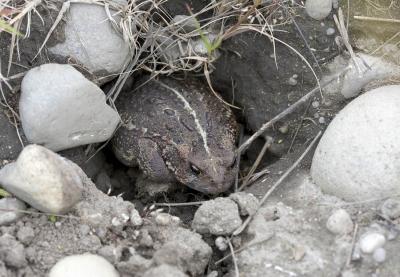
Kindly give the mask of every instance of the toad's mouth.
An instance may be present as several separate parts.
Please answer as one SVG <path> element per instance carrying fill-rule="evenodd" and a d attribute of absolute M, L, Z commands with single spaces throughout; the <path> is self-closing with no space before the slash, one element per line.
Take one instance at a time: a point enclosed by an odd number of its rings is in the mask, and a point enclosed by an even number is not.
<path fill-rule="evenodd" d="M 224 182 L 226 183 L 214 184 L 191 184 L 187 184 L 185 185 L 195 190 L 205 194 L 209 194 L 213 195 L 225 192 L 226 191 L 232 186 L 233 182 Z"/>

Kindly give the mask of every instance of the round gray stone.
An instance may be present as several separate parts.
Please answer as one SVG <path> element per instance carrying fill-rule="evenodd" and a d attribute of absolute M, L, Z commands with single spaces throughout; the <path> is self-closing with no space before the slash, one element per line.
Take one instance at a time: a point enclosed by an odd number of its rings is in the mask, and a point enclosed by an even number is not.
<path fill-rule="evenodd" d="M 347 211 L 343 209 L 339 209 L 339 210 L 334 211 L 330 217 L 329 217 L 327 222 L 326 225 L 327 229 L 332 233 L 341 235 L 349 233 L 353 230 L 353 223 L 351 218 Z"/>
<path fill-rule="evenodd" d="M 120 73 L 123 68 L 124 63 L 129 60 L 130 54 L 129 43 L 123 39 L 122 35 L 116 31 L 103 6 L 95 4 L 73 3 L 70 7 L 65 26 L 65 42 L 56 45 L 49 49 L 51 53 L 65 57 L 71 57 L 78 61 L 89 70 L 93 73 L 103 71 L 110 73 Z M 120 15 L 113 15 L 113 19 L 117 25 L 121 20 Z M 116 14 L 115 10 L 110 9 L 110 14 Z"/>
<path fill-rule="evenodd" d="M 81 178 L 76 166 L 71 162 L 65 159 L 53 152 L 41 146 L 35 145 L 28 145 L 21 153 L 16 162 L 11 163 L 7 165 L 0 170 L 0 182 L 5 189 L 12 194 L 28 203 L 33 207 L 41 211 L 57 214 L 69 211 L 81 198 L 83 187 Z"/>
<path fill-rule="evenodd" d="M 79 72 L 70 65 L 46 64 L 30 70 L 23 79 L 21 87 L 21 96 L 19 104 L 22 127 L 27 138 L 30 142 L 42 145 L 52 150 L 57 151 L 87 144 L 105 141 L 111 137 L 120 120 L 118 113 L 106 104 L 106 99 L 102 90 L 93 83 L 88 80 Z"/>
<path fill-rule="evenodd" d="M 230 199 L 220 197 L 213 200 L 207 201 L 201 205 L 195 214 L 192 223 L 192 228 L 198 232 L 203 234 L 224 235 L 228 235 L 232 233 L 243 223 L 240 217 L 237 204 Z"/>
<path fill-rule="evenodd" d="M 120 275 L 110 263 L 104 258 L 100 256 L 91 254 L 84 254 L 80 255 L 74 255 L 68 256 L 62 259 L 56 263 L 50 271 L 49 277 L 86 277 L 90 276 L 103 277 L 119 277 Z"/>
<path fill-rule="evenodd" d="M 327 17 L 330 13 L 332 9 L 332 0 L 307 0 L 305 4 L 306 11 L 308 15 L 312 18 L 317 20 L 321 20 Z"/>
<path fill-rule="evenodd" d="M 354 100 L 341 111 L 329 125 L 316 150 L 313 159 L 311 170 L 311 174 L 314 181 L 326 193 L 334 195 L 348 201 L 360 201 L 368 199 L 383 198 L 400 193 L 400 188 L 398 184 L 400 168 L 400 108 L 400 86 L 393 85 L 378 88 L 368 92 Z"/>

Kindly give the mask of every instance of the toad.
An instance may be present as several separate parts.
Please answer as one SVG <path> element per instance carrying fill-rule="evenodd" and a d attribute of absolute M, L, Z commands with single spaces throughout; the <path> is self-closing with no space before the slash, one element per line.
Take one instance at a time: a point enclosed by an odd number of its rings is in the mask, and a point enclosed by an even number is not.
<path fill-rule="evenodd" d="M 138 82 L 139 84 L 136 90 L 123 92 L 116 101 L 116 106 L 121 115 L 122 123 L 112 140 L 113 151 L 118 159 L 127 166 L 139 166 L 147 178 L 152 181 L 162 183 L 178 182 L 198 191 L 209 194 L 216 194 L 227 190 L 234 182 L 238 169 L 235 157 L 235 144 L 237 136 L 237 125 L 232 111 L 200 82 L 192 79 L 178 80 L 168 78 L 152 79 L 145 77 Z"/>

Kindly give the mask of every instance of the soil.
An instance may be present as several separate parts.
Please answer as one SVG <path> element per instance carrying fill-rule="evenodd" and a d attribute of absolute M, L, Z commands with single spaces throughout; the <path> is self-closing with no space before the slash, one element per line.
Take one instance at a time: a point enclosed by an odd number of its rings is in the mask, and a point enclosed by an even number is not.
<path fill-rule="evenodd" d="M 135 184 L 141 175 L 138 169 L 125 167 L 114 157 L 110 148 L 107 146 L 88 163 L 85 146 L 61 153 L 78 164 L 89 177 L 85 177 L 85 195 L 80 206 L 64 217 L 53 217 L 31 211 L 9 226 L 0 226 L 0 242 L 7 233 L 18 238 L 18 232 L 24 227 L 32 227 L 35 235 L 31 242 L 23 244 L 26 263 L 13 267 L 8 266 L 0 259 L 0 276 L 45 276 L 53 265 L 64 256 L 89 252 L 104 256 L 115 266 L 122 276 L 140 276 L 148 269 L 157 265 L 154 255 L 177 231 L 197 242 L 197 234 L 188 230 L 199 204 L 176 206 L 155 205 L 155 203 L 185 203 L 203 201 L 213 198 L 181 186 L 177 189 L 150 194 L 143 193 Z M 397 255 L 400 245 L 397 225 L 400 219 L 388 220 L 380 216 L 380 206 L 383 200 L 360 203 L 346 203 L 332 196 L 325 195 L 312 182 L 308 173 L 313 153 L 312 149 L 299 167 L 282 183 L 263 207 L 259 218 L 255 219 L 246 232 L 232 239 L 235 249 L 245 246 L 262 233 L 273 232 L 273 238 L 256 246 L 248 247 L 237 256 L 241 276 L 399 276 L 400 270 Z M 246 138 L 259 129 L 261 125 L 284 110 L 316 86 L 315 77 L 299 57 L 282 44 L 277 44 L 275 50 L 269 39 L 248 31 L 230 39 L 221 44 L 221 57 L 213 64 L 212 83 L 225 99 L 243 108 L 236 111 L 238 120 L 244 127 L 242 137 Z M 264 135 L 274 137 L 274 142 L 259 166 L 258 170 L 266 167 L 269 173 L 252 184 L 244 190 L 261 199 L 289 167 L 296 161 L 319 131 L 324 130 L 334 116 L 349 100 L 327 103 L 317 93 L 313 99 L 279 122 Z M 326 36 L 326 29 L 335 26 L 332 15 L 321 22 L 309 19 L 301 8 L 294 18 L 310 46 L 306 45 L 296 26 L 292 24 L 279 29 L 277 37 L 293 46 L 310 62 L 318 77 L 325 74 L 324 65 L 341 53 L 335 41 L 335 36 Z M 45 51 L 32 61 L 56 17 L 60 4 L 47 6 L 39 5 L 38 10 L 45 22 L 33 14 L 29 38 L 19 40 L 19 55 L 15 53 L 10 73 L 6 74 L 10 50 L 10 34 L 0 33 L 0 57 L 1 73 L 5 76 L 14 76 L 40 64 L 51 62 L 67 62 L 51 56 Z M 234 264 L 232 258 L 216 264 L 219 259 L 229 254 L 229 250 L 221 251 L 215 246 L 215 236 L 203 235 L 202 239 L 214 250 L 204 273 L 197 272 L 197 263 L 203 262 L 200 256 L 193 255 L 189 265 L 184 268 L 190 276 L 235 276 Z M 376 262 L 371 256 L 353 257 L 353 235 L 357 240 L 363 233 L 377 229 L 382 230 L 391 240 L 386 243 L 386 260 L 382 263 Z M 358 227 L 357 231 L 342 237 L 333 235 L 326 229 L 326 222 L 332 212 L 339 208 L 345 208 Z M 259 138 L 242 157 L 240 178 L 245 177 L 264 144 L 264 138 Z M 195 13 L 210 1 L 177 1 L 167 3 L 165 8 L 171 15 L 188 14 L 185 3 L 189 2 Z M 9 104 L 18 112 L 18 102 L 21 77 L 9 81 L 15 90 L 9 92 L 2 83 Z M 123 214 L 128 213 L 135 206 L 145 223 L 137 226 L 123 220 Z M 63 40 L 63 34 L 56 32 L 47 45 Z M 162 225 L 158 216 L 163 212 L 169 214 L 167 224 Z M 365 37 L 372 33 L 365 31 L 353 40 L 366 42 Z M 90 216 L 98 213 L 104 217 L 96 224 Z M 311 56 L 309 46 L 313 49 L 321 71 Z M 296 74 L 297 85 L 290 85 L 288 80 Z M 354 35 L 358 34 L 359 25 L 354 22 Z M 0 245 L 0 258 L 5 250 Z M 193 246 L 198 253 L 204 250 Z M 110 87 L 111 83 L 103 86 L 104 90 Z M 272 56 L 277 58 L 278 68 Z M 210 275 L 215 270 L 219 275 Z M 220 196 L 228 196 L 229 191 Z"/>

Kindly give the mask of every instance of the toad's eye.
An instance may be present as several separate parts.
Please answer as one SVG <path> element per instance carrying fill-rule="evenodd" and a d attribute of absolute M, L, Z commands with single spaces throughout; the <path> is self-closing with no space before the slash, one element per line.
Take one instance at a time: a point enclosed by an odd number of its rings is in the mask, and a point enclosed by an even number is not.
<path fill-rule="evenodd" d="M 192 164 L 190 164 L 190 168 L 195 175 L 199 175 L 201 172 L 201 170 L 199 168 Z"/>

